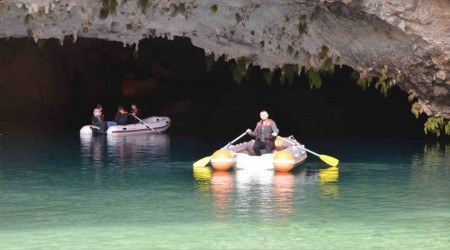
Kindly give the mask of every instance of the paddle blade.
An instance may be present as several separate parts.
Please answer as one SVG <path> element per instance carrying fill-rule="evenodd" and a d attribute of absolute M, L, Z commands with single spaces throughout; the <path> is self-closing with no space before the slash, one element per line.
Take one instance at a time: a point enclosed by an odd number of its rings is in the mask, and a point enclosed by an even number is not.
<path fill-rule="evenodd" d="M 319 158 L 326 163 L 331 166 L 336 167 L 338 165 L 339 161 L 339 160 L 330 156 L 324 155 L 319 155 Z"/>
<path fill-rule="evenodd" d="M 212 157 L 209 156 L 205 157 L 197 161 L 193 164 L 193 167 L 203 167 L 205 166 L 210 162 L 211 158 Z"/>

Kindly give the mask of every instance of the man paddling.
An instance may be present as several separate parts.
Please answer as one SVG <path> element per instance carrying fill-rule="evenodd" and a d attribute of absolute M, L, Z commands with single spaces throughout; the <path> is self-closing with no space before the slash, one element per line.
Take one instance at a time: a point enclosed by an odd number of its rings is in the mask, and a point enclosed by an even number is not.
<path fill-rule="evenodd" d="M 255 130 L 247 129 L 247 133 L 251 136 L 256 138 L 253 148 L 256 155 L 261 156 L 261 149 L 265 148 L 266 153 L 271 153 L 275 148 L 275 142 L 274 144 L 275 139 L 278 134 L 279 130 L 276 125 L 276 124 L 273 120 L 269 119 L 269 115 L 267 111 L 264 110 L 260 112 L 260 116 L 261 120 L 257 124 Z"/>
<path fill-rule="evenodd" d="M 138 123 L 140 122 L 136 117 L 140 119 L 142 118 L 142 116 L 139 108 L 138 108 L 136 103 L 133 103 L 131 106 L 131 111 L 128 123 L 131 124 Z"/>

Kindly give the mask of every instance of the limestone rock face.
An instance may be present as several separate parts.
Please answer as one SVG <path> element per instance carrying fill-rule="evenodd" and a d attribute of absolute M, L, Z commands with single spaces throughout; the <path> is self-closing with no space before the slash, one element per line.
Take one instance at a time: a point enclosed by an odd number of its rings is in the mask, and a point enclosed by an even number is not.
<path fill-rule="evenodd" d="M 359 71 L 361 77 L 381 76 L 383 68 L 387 68 L 386 76 L 406 92 L 415 94 L 427 115 L 442 116 L 450 120 L 450 0 L 308 0 L 153 0 L 108 0 L 96 1 L 74 0 L 0 0 L 0 38 L 32 36 L 35 40 L 58 37 L 62 44 L 65 36 L 73 36 L 73 42 L 79 37 L 95 38 L 121 42 L 137 49 L 140 40 L 148 37 L 161 36 L 170 39 L 176 36 L 189 37 L 194 45 L 217 57 L 223 54 L 228 58 L 246 57 L 248 62 L 272 69 L 288 64 L 296 64 L 308 68 L 327 68 L 330 62 L 340 65 L 345 64 Z"/>

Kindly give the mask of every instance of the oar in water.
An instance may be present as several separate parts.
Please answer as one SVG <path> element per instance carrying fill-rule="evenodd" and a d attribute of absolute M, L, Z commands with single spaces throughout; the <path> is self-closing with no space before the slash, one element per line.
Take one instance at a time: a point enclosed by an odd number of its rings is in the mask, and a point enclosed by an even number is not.
<path fill-rule="evenodd" d="M 161 132 L 157 131 L 154 129 L 149 125 L 136 116 L 132 114 L 129 115 L 131 115 L 139 121 L 145 125 L 149 128 L 153 130 L 155 132 L 159 133 Z"/>
<path fill-rule="evenodd" d="M 207 165 L 210 161 L 211 160 L 211 156 L 207 156 L 197 161 L 193 164 L 193 167 L 197 168 L 198 167 L 203 167 Z M 221 148 L 226 148 L 233 144 L 234 142 L 238 140 L 242 137 L 248 133 L 246 132 L 245 132 L 238 137 L 223 147 Z"/>
<path fill-rule="evenodd" d="M 333 157 L 326 155 L 320 155 L 312 151 L 307 149 L 303 146 L 302 147 L 303 149 L 312 154 L 319 157 L 321 160 L 331 166 L 335 167 L 338 165 L 339 161 L 339 160 Z M 280 136 L 277 136 L 280 138 L 292 144 L 292 145 L 296 145 L 296 144 Z"/>

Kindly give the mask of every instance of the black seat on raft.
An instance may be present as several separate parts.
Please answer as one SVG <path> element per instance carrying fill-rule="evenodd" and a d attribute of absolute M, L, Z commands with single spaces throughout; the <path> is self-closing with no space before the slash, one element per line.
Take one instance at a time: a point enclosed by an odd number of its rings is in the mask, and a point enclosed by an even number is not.
<path fill-rule="evenodd" d="M 246 146 L 246 150 L 247 150 L 249 155 L 254 156 L 256 155 L 255 150 L 254 152 L 253 146 Z M 266 152 L 266 150 L 265 149 L 261 149 L 261 154 L 265 154 Z"/>
<path fill-rule="evenodd" d="M 93 126 L 91 127 L 90 127 L 92 131 L 93 134 L 106 134 L 106 131 L 100 129 L 100 128 Z"/>
<path fill-rule="evenodd" d="M 248 151 L 249 155 L 253 156 L 256 155 L 254 151 L 253 146 L 246 146 L 246 150 Z M 289 147 L 287 146 L 280 146 L 276 147 L 277 152 L 278 151 L 283 150 Z M 266 150 L 265 149 L 261 149 L 261 154 L 265 154 L 266 152 Z"/>

